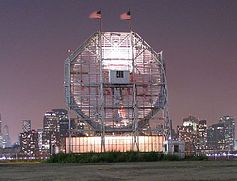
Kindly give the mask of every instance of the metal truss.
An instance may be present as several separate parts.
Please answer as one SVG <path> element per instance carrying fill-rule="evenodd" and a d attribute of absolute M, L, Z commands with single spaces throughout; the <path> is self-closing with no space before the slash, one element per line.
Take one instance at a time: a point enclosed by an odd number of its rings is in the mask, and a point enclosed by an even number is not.
<path fill-rule="evenodd" d="M 70 109 L 74 110 L 83 120 L 87 122 L 95 132 L 101 132 L 115 134 L 127 133 L 132 132 L 136 135 L 140 134 L 144 128 L 146 128 L 152 118 L 158 113 L 162 111 L 164 112 L 163 116 L 165 121 L 164 125 L 167 129 L 166 134 L 169 134 L 169 122 L 167 104 L 168 94 L 165 65 L 161 52 L 157 53 L 135 32 L 96 32 L 68 57 L 65 61 L 65 92 L 66 102 Z M 111 70 L 119 71 L 126 70 L 129 74 L 129 81 L 125 83 L 111 83 Z"/>

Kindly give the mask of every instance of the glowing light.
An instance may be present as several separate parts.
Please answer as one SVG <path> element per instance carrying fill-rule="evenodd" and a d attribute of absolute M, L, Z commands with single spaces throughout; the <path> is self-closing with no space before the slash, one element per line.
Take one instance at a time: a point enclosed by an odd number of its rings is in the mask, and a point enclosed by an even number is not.
<path fill-rule="evenodd" d="M 122 105 L 119 110 L 118 111 L 118 112 L 120 116 L 120 117 L 125 118 L 126 116 L 126 111 Z"/>
<path fill-rule="evenodd" d="M 103 47 L 102 54 L 103 62 L 103 66 L 104 64 L 105 68 L 112 70 L 132 70 L 132 56 L 131 51 L 129 47 L 120 47 L 117 45 L 115 45 L 111 47 Z"/>
<path fill-rule="evenodd" d="M 101 152 L 101 137 L 96 136 L 98 137 L 72 137 L 70 142 L 71 148 L 70 150 L 74 153 L 93 152 Z M 133 141 L 134 137 L 132 136 L 105 136 L 105 150 L 108 151 L 119 151 L 123 152 L 130 151 L 133 149 Z M 162 151 L 162 147 L 164 138 L 165 137 L 156 135 L 157 136 L 138 136 L 139 144 L 139 151 L 143 152 L 154 151 Z M 66 151 L 69 151 L 69 138 L 66 138 Z"/>

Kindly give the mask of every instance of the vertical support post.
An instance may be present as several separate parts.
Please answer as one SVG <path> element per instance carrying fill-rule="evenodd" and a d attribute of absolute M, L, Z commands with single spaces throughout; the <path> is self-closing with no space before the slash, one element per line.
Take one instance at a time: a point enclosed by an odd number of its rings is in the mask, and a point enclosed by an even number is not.
<path fill-rule="evenodd" d="M 100 114 L 101 126 L 101 152 L 105 152 L 105 131 L 104 114 L 104 99 L 103 82 L 103 67 L 102 50 L 102 33 L 100 29 L 99 34 L 99 54 L 100 68 L 99 72 L 100 78 L 100 97 L 99 102 L 100 100 L 99 104 L 100 108 L 99 109 L 100 113 L 99 116 Z"/>
<path fill-rule="evenodd" d="M 73 53 L 70 54 L 68 59 L 66 59 L 65 64 L 64 70 L 65 78 L 65 91 L 66 99 L 66 103 L 68 107 L 68 118 L 69 122 L 68 125 L 69 133 L 69 137 L 68 141 L 69 149 L 68 151 L 70 154 L 71 150 L 71 132 L 70 128 L 71 128 L 70 116 L 71 102 L 71 74 L 70 76 L 71 66 L 70 68 L 71 64 L 70 65 L 71 61 L 71 60 Z"/>
<path fill-rule="evenodd" d="M 135 151 L 139 151 L 138 140 L 138 125 L 137 114 L 138 114 L 136 98 L 136 89 L 135 72 L 135 67 L 134 52 L 133 35 L 133 33 L 130 29 L 130 43 L 132 59 L 132 74 L 133 80 L 132 78 L 133 88 L 133 150 Z"/>
<path fill-rule="evenodd" d="M 168 91 L 166 75 L 166 70 L 165 63 L 163 57 L 163 52 L 162 50 L 159 54 L 159 58 L 161 63 L 162 63 L 162 74 L 164 86 L 163 88 L 164 104 L 164 109 L 163 107 L 164 115 L 164 120 L 165 136 L 165 140 L 167 143 L 167 151 L 169 154 L 173 154 L 173 149 L 172 138 L 171 131 L 172 133 L 171 126 L 171 121 L 169 117 L 168 104 Z M 172 150 L 169 150 L 170 149 Z"/>
<path fill-rule="evenodd" d="M 69 120 L 68 125 L 68 130 L 69 138 L 68 142 L 69 148 L 69 153 L 71 153 L 71 145 L 72 147 L 71 142 L 71 121 L 70 112 L 71 108 L 70 110 L 70 104 L 68 107 L 68 122 Z"/>

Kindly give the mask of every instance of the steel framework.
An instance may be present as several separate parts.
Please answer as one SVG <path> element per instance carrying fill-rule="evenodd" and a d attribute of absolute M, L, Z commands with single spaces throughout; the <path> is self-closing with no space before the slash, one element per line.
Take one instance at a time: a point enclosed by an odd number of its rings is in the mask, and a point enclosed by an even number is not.
<path fill-rule="evenodd" d="M 65 61 L 65 90 L 66 102 L 69 108 L 75 111 L 83 120 L 89 124 L 94 131 L 101 134 L 103 139 L 105 134 L 123 134 L 133 133 L 134 137 L 134 142 L 136 145 L 136 136 L 140 134 L 149 124 L 149 122 L 157 113 L 162 112 L 162 116 L 164 121 L 165 133 L 166 137 L 170 135 L 167 105 L 168 96 L 167 89 L 166 73 L 164 61 L 162 56 L 162 52 L 156 53 L 136 32 L 96 32 L 68 57 Z"/>

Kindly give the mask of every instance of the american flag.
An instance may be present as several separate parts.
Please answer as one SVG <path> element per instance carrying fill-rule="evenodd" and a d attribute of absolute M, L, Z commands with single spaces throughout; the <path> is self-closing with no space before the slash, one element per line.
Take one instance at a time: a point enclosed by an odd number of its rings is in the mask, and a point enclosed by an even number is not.
<path fill-rule="evenodd" d="M 93 11 L 89 16 L 90 19 L 101 19 L 102 18 L 101 14 L 101 10 L 97 11 Z"/>
<path fill-rule="evenodd" d="M 131 20 L 131 15 L 130 10 L 126 12 L 121 14 L 120 17 L 121 20 Z"/>

